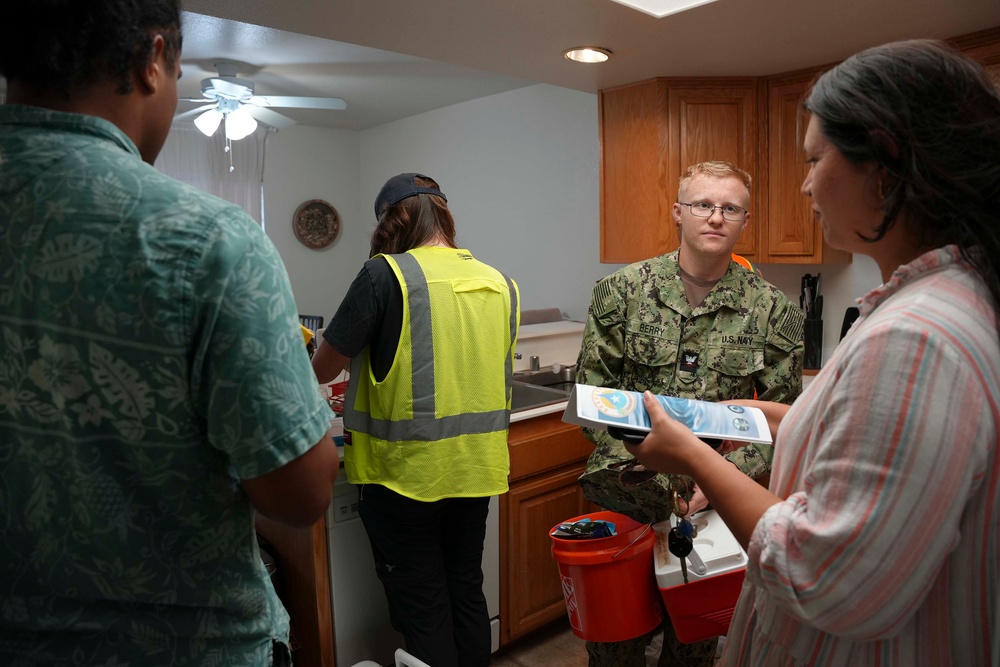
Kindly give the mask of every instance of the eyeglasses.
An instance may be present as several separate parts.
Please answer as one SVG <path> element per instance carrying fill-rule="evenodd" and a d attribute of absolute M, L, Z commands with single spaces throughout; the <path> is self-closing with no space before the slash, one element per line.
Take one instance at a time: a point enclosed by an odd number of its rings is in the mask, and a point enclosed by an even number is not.
<path fill-rule="evenodd" d="M 692 214 L 698 217 L 705 218 L 710 218 L 716 209 L 720 209 L 725 220 L 733 222 L 739 222 L 743 221 L 748 211 L 740 206 L 731 205 L 715 206 L 708 202 L 701 201 L 701 202 L 686 203 L 678 202 L 679 205 L 689 206 Z"/>

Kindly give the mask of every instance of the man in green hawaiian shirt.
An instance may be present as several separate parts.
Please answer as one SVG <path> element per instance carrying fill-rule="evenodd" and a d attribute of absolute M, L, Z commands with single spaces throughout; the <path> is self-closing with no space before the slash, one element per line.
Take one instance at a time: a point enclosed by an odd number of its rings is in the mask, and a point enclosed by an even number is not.
<path fill-rule="evenodd" d="M 678 198 L 672 212 L 680 240 L 680 249 L 624 268 L 596 283 L 578 361 L 578 383 L 713 401 L 757 397 L 763 400 L 791 403 L 801 391 L 803 313 L 782 292 L 731 259 L 733 249 L 748 224 L 751 176 L 732 163 L 708 162 L 690 166 L 680 180 Z M 662 475 L 636 486 L 622 484 L 615 464 L 632 458 L 622 444 L 605 431 L 583 430 L 597 446 L 580 481 L 585 495 L 596 504 L 647 523 L 669 519 L 673 503 L 668 479 Z M 644 649 L 653 633 L 623 642 L 587 643 L 591 667 L 645 665 Z M 660 666 L 710 666 L 714 658 L 716 640 L 680 645 L 667 617 Z M 751 445 L 726 453 L 727 458 L 747 474 L 758 479 L 769 474 L 773 448 L 766 445 Z M 684 485 L 692 510 L 705 506 L 704 495 Z"/>
<path fill-rule="evenodd" d="M 326 433 L 332 415 L 319 394 L 302 339 L 284 265 L 261 229 L 242 209 L 166 177 L 151 166 L 167 135 L 177 102 L 181 36 L 178 0 L 38 0 L 4 3 L 0 12 L 0 72 L 8 81 L 8 104 L 0 107 L 0 591 L 0 665 L 217 665 L 259 667 L 287 657 L 289 622 L 264 569 L 255 540 L 254 509 L 288 525 L 309 526 L 328 506 L 338 463 L 335 447 Z"/>

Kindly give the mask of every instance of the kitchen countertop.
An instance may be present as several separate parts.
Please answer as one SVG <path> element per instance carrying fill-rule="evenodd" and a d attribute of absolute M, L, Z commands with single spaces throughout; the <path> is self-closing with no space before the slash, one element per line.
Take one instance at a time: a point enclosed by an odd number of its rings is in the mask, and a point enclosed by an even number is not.
<path fill-rule="evenodd" d="M 566 320 L 532 324 L 521 326 L 518 333 L 518 340 L 523 340 L 542 337 L 547 337 L 555 335 L 572 333 L 574 334 L 583 332 L 586 323 Z"/>
<path fill-rule="evenodd" d="M 511 414 L 510 422 L 513 423 L 556 412 L 560 412 L 564 411 L 568 401 L 559 402 L 519 411 Z"/>

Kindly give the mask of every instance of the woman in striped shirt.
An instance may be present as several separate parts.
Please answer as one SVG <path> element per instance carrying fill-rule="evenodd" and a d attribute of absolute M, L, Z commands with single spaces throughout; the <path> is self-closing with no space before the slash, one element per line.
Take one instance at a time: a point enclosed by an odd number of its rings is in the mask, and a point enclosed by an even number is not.
<path fill-rule="evenodd" d="M 641 445 L 626 445 L 648 468 L 692 475 L 750 556 L 745 583 L 731 626 L 723 661 L 724 666 L 788 665 L 938 667 L 1000 666 L 1000 387 L 1000 276 L 1000 97 L 981 67 L 940 42 L 908 41 L 876 47 L 853 56 L 818 79 L 805 105 L 811 116 L 803 144 L 811 167 L 803 186 L 830 246 L 873 257 L 885 282 L 861 300 L 861 316 L 826 365 L 793 406 L 756 402 L 768 415 L 776 445 L 769 491 L 754 484 L 646 398 L 654 429 Z"/>

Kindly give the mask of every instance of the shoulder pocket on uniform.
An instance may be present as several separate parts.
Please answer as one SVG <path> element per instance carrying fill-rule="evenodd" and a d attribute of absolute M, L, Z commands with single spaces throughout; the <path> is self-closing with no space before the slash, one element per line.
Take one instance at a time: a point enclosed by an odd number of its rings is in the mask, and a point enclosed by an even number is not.
<path fill-rule="evenodd" d="M 621 311 L 613 284 L 613 276 L 609 276 L 596 283 L 592 291 L 591 314 L 598 320 L 606 325 L 612 325 L 621 321 Z"/>
<path fill-rule="evenodd" d="M 773 331 L 776 335 L 770 337 L 769 342 L 785 352 L 789 352 L 798 346 L 803 344 L 803 336 L 804 314 L 802 310 L 789 302 L 782 313 L 778 313 L 773 324 Z"/>

